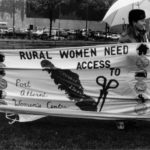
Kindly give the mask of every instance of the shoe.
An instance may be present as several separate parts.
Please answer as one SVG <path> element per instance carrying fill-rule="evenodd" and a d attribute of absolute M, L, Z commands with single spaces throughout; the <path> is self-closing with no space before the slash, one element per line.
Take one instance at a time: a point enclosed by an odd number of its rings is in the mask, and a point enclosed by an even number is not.
<path fill-rule="evenodd" d="M 125 123 L 122 121 L 117 121 L 116 124 L 118 130 L 124 130 L 125 128 Z"/>

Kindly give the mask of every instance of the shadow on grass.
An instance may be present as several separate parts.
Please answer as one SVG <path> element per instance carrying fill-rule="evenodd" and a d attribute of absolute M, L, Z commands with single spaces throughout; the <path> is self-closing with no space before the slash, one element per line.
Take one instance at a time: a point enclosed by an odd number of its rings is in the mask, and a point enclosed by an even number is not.
<path fill-rule="evenodd" d="M 0 116 L 1 123 L 0 128 L 0 149 L 20 150 L 26 150 L 26 149 L 30 150 L 34 149 L 39 150 L 58 149 L 63 150 L 69 150 L 98 149 L 96 150 L 103 149 L 120 149 L 118 150 L 125 149 L 150 149 L 150 145 L 149 141 L 150 137 L 150 123 L 143 121 L 137 121 L 136 126 L 132 126 L 132 123 L 128 126 L 126 130 L 121 131 L 117 130 L 114 121 L 103 121 L 84 119 L 74 119 L 68 118 L 52 117 L 48 117 L 41 119 L 37 121 L 25 123 L 16 123 L 12 125 L 8 125 L 8 120 L 5 119 L 3 113 Z"/>

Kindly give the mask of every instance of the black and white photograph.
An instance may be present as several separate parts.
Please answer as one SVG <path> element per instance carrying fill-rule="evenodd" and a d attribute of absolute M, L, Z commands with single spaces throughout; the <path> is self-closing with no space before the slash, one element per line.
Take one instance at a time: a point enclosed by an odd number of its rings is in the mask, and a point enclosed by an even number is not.
<path fill-rule="evenodd" d="M 0 123 L 0 149 L 4 150 L 150 150 L 150 41 L 150 0 L 0 0 Z"/>

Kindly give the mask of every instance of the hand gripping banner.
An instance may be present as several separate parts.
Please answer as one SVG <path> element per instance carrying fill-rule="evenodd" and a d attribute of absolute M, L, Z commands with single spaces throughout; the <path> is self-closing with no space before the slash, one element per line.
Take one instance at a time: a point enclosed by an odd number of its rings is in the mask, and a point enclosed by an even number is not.
<path fill-rule="evenodd" d="M 77 117 L 81 118 L 104 119 L 150 119 L 150 43 L 134 43 L 132 44 L 123 44 L 103 45 L 80 47 L 54 48 L 55 49 L 24 49 L 0 50 L 0 111 L 6 113 L 8 118 L 11 119 L 14 113 L 15 119 L 21 122 L 26 121 L 31 121 L 46 116 L 50 116 Z"/>

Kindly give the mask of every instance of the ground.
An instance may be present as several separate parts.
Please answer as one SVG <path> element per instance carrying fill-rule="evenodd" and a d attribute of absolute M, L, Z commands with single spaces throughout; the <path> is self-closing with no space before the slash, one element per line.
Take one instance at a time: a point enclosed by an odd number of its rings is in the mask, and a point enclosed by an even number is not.
<path fill-rule="evenodd" d="M 137 121 L 135 126 L 131 121 L 127 126 L 126 130 L 121 131 L 117 130 L 116 126 L 114 121 L 104 121 L 84 119 L 78 119 L 54 117 L 49 117 L 41 119 L 36 121 L 25 123 L 15 123 L 11 125 L 8 124 L 8 120 L 5 118 L 4 114 L 0 114 L 0 150 L 60 150 L 124 150 L 128 149 L 135 150 L 150 150 L 150 122 L 144 121 Z M 10 41 L 10 43 L 6 41 L 1 41 L 1 48 L 6 45 L 5 49 L 6 48 L 11 48 L 14 46 L 13 43 L 14 42 L 16 47 L 19 49 L 21 44 L 16 45 L 16 41 Z M 24 41 L 21 43 L 25 43 Z M 38 47 L 37 43 L 35 43 Z M 21 47 L 25 47 L 24 45 Z"/>
<path fill-rule="evenodd" d="M 146 150 L 150 149 L 150 145 L 149 141 L 150 137 L 150 122 L 142 121 L 136 121 L 136 125 L 131 123 L 127 125 L 127 129 L 122 131 L 117 130 L 114 121 L 104 121 L 84 119 L 78 119 L 55 117 L 49 117 L 41 119 L 36 121 L 25 123 L 15 123 L 11 125 L 8 124 L 8 120 L 7 120 L 2 113 L 0 116 L 1 123 L 0 128 L 0 149 L 5 150 L 35 150 L 33 149 L 40 150 L 81 150 L 108 150 L 112 149 L 117 150 L 115 149 L 122 150 L 126 149 L 139 150 Z"/>

